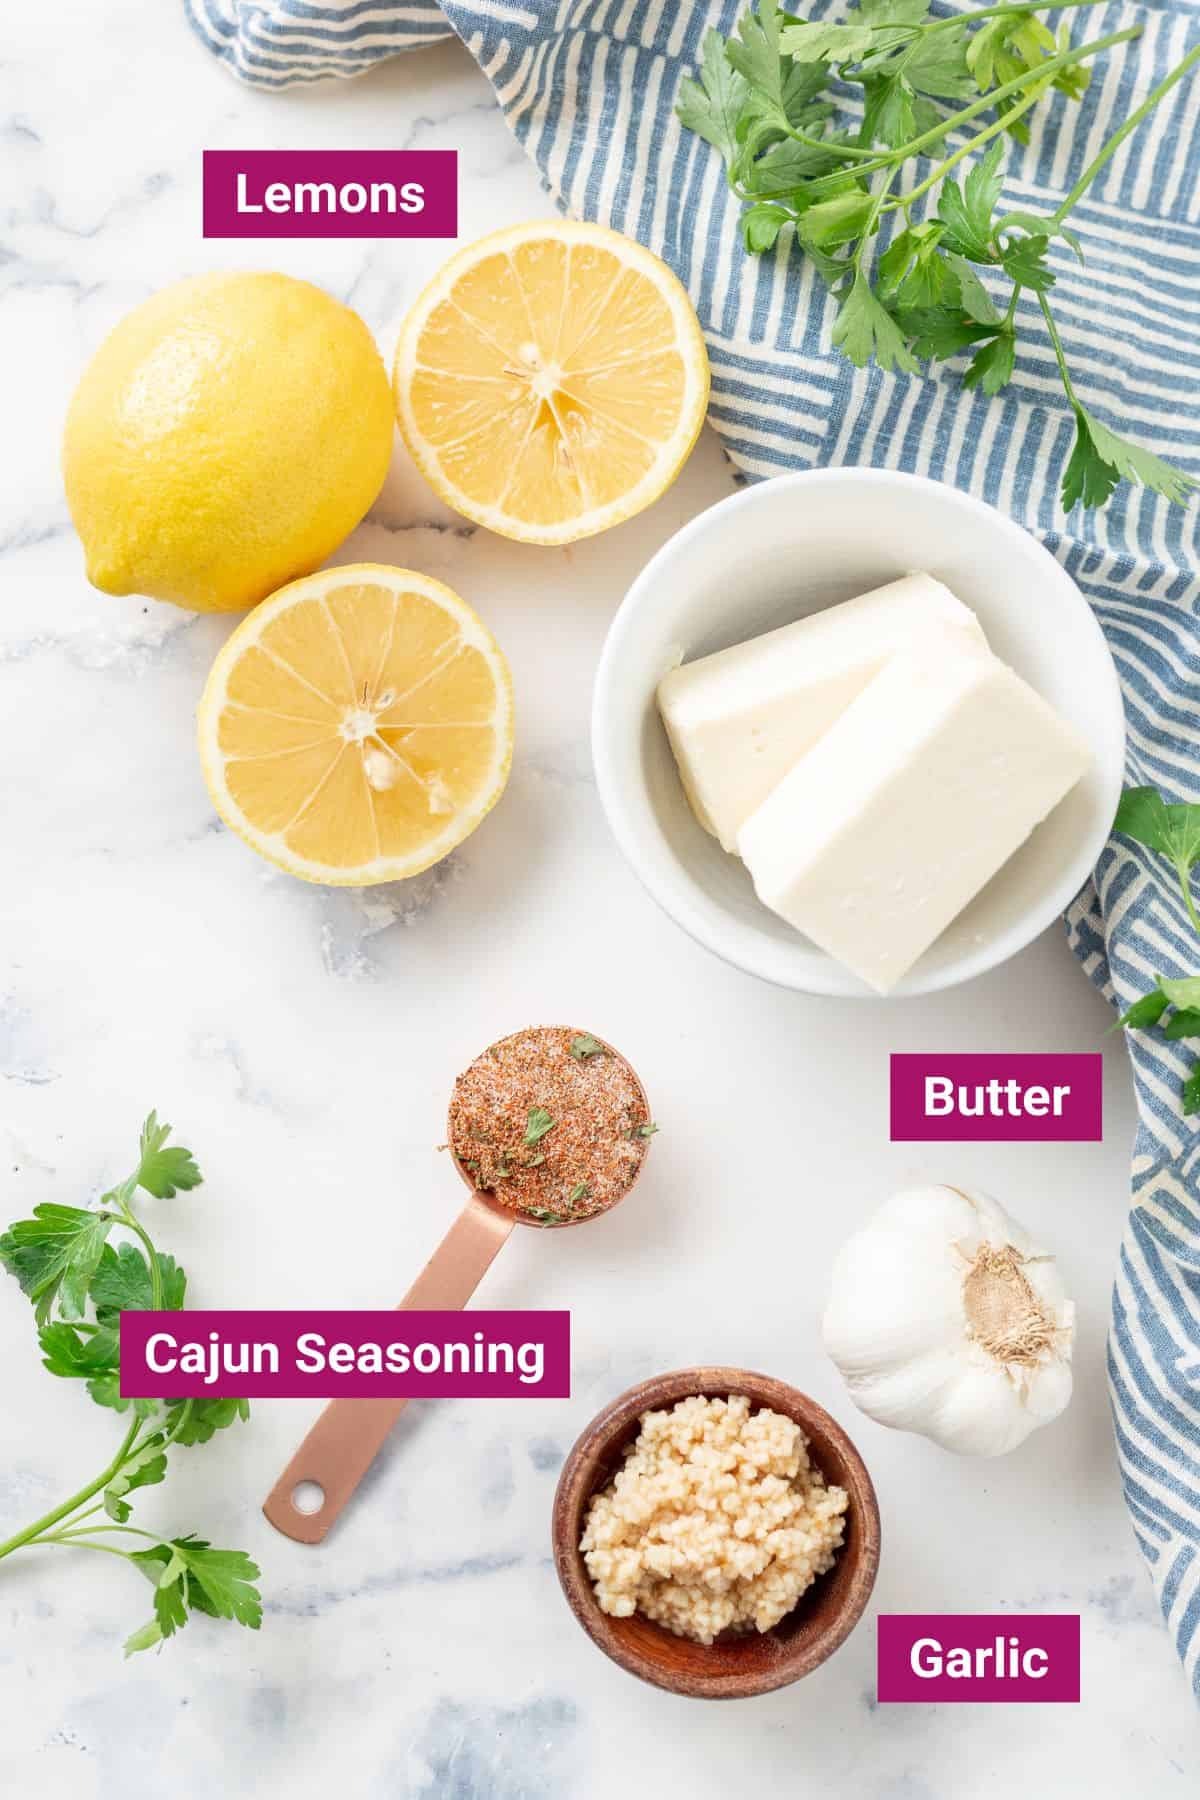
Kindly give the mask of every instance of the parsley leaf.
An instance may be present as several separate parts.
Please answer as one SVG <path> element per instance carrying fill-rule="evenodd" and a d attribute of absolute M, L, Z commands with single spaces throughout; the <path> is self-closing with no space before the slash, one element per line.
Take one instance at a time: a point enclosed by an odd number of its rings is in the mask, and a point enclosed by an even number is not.
<path fill-rule="evenodd" d="M 122 1243 L 116 1250 L 109 1244 L 105 1244 L 90 1290 L 97 1319 L 102 1322 L 115 1321 L 122 1310 L 150 1310 L 154 1298 L 150 1269 L 146 1258 L 140 1249 L 130 1243 Z M 163 1290 L 163 1308 L 169 1310 L 181 1310 L 185 1302 L 186 1275 L 169 1254 L 158 1253 L 157 1258 Z"/>
<path fill-rule="evenodd" d="M 182 1400 L 172 1400 L 166 1404 L 166 1429 L 176 1431 L 173 1440 L 184 1448 L 206 1443 L 219 1431 L 239 1421 L 247 1421 L 250 1415 L 249 1403 L 244 1399 L 223 1396 L 193 1398 L 181 1428 L 175 1430 L 187 1403 Z"/>
<path fill-rule="evenodd" d="M 134 1179 L 136 1184 L 157 1198 L 172 1198 L 179 1191 L 190 1190 L 201 1184 L 202 1176 L 190 1151 L 180 1146 L 165 1147 L 172 1128 L 169 1124 L 159 1126 L 156 1113 L 152 1111 L 143 1125 L 140 1143 L 140 1163 Z"/>
<path fill-rule="evenodd" d="M 907 308 L 921 309 L 935 307 L 944 298 L 950 298 L 954 291 L 952 272 L 947 261 L 938 255 L 935 248 L 927 245 L 922 247 L 896 294 L 896 310 Z"/>
<path fill-rule="evenodd" d="M 1063 477 L 1061 500 L 1067 513 L 1081 500 L 1088 507 L 1102 506 L 1122 478 L 1138 482 L 1177 504 L 1183 504 L 1197 484 L 1195 477 L 1177 469 L 1143 447 L 1131 444 L 1097 421 L 1077 400 L 1072 403 L 1077 428 L 1074 446 Z"/>
<path fill-rule="evenodd" d="M 1012 24 L 1012 20 L 1001 15 L 982 22 L 978 30 L 972 35 L 966 50 L 966 63 L 981 93 L 1012 78 L 1018 71 L 1015 59 L 1008 53 L 1008 39 Z"/>
<path fill-rule="evenodd" d="M 1200 857 L 1200 805 L 1184 803 L 1168 804 L 1154 787 L 1144 786 L 1124 791 L 1114 823 L 1114 832 L 1127 836 L 1166 856 L 1175 868 L 1192 926 L 1200 934 L 1200 918 L 1192 895 L 1190 871 Z M 1164 1028 L 1164 1037 L 1171 1042 L 1200 1037 L 1200 975 L 1175 978 L 1159 977 L 1155 989 L 1135 1002 L 1118 1020 L 1114 1028 L 1151 1028 L 1161 1020 L 1168 1006 L 1175 1009 Z M 1181 1108 L 1186 1117 L 1200 1112 L 1200 1060 L 1196 1061 L 1181 1084 Z"/>
<path fill-rule="evenodd" d="M 43 1367 L 59 1378 L 92 1380 L 101 1375 L 117 1372 L 119 1366 L 119 1340 L 115 1328 L 106 1327 L 85 1333 L 77 1326 L 59 1319 L 41 1327 L 37 1336 L 43 1355 Z"/>
<path fill-rule="evenodd" d="M 864 84 L 865 101 L 863 117 L 862 134 L 865 143 L 881 143 L 890 149 L 899 149 L 938 122 L 939 115 L 930 102 L 917 93 L 905 74 L 898 71 L 891 75 L 868 79 Z"/>
<path fill-rule="evenodd" d="M 118 1524 L 124 1524 L 132 1514 L 125 1496 L 139 1488 L 160 1483 L 166 1478 L 167 1460 L 163 1447 L 164 1435 L 159 1432 L 144 1440 L 132 1456 L 125 1461 L 103 1490 L 103 1502 L 106 1513 Z"/>
<path fill-rule="evenodd" d="M 1200 1008 L 1192 1006 L 1182 1008 L 1174 1013 L 1164 1028 L 1164 1036 L 1169 1041 L 1177 1041 L 1194 1037 L 1200 1037 Z"/>
<path fill-rule="evenodd" d="M 1181 1092 L 1182 1110 L 1185 1116 L 1191 1116 L 1200 1111 L 1200 1061 L 1196 1061 L 1182 1085 Z"/>
<path fill-rule="evenodd" d="M 82 1319 L 93 1282 L 100 1277 L 102 1309 L 112 1311 L 112 1284 L 135 1279 L 132 1249 L 125 1248 L 121 1263 L 105 1245 L 114 1225 L 128 1220 L 128 1204 L 139 1185 L 157 1197 L 171 1197 L 178 1191 L 197 1186 L 202 1176 L 190 1152 L 183 1147 L 166 1145 L 171 1126 L 161 1125 L 152 1111 L 142 1128 L 138 1169 L 121 1187 L 104 1196 L 99 1209 L 90 1210 L 45 1203 L 36 1207 L 32 1218 L 15 1223 L 0 1239 L 0 1263 L 13 1274 L 34 1304 L 38 1326 L 46 1324 L 56 1303 L 66 1319 Z M 164 1288 L 179 1300 L 166 1299 L 165 1304 L 182 1304 L 182 1273 L 169 1257 L 163 1260 Z M 149 1269 L 144 1264 L 147 1295 L 149 1291 Z"/>
<path fill-rule="evenodd" d="M 1120 1016 L 1113 1027 L 1113 1031 L 1123 1028 L 1134 1029 L 1147 1029 L 1158 1023 L 1169 1003 L 1168 997 L 1160 985 L 1134 1002 L 1124 1014 Z"/>
<path fill-rule="evenodd" d="M 823 61 L 844 63 L 856 60 L 871 48 L 874 37 L 873 27 L 864 23 L 829 23 L 822 21 L 797 23 L 785 27 L 780 38 L 780 49 L 800 63 Z"/>
<path fill-rule="evenodd" d="M 1003 331 L 977 350 L 963 378 L 964 387 L 980 386 L 985 394 L 993 396 L 1001 391 L 1011 378 L 1015 368 L 1015 340 L 1012 333 Z"/>
<path fill-rule="evenodd" d="M 966 49 L 967 65 L 981 93 L 1015 79 L 1028 71 L 1034 71 L 1066 47 L 1066 38 L 1057 40 L 1045 24 L 1030 12 L 1013 10 L 982 22 L 978 30 L 972 34 Z M 1087 89 L 1090 74 L 1086 65 L 1076 64 L 1057 70 L 1049 79 L 1049 85 L 1078 101 Z M 1028 127 L 1023 119 L 1008 128 L 1022 142 L 1028 142 Z"/>
<path fill-rule="evenodd" d="M 815 145 L 784 138 L 778 141 L 757 158 L 751 171 L 743 171 L 749 192 L 765 196 L 786 194 L 810 179 L 835 173 L 841 166 L 834 149 L 842 140 L 836 137 L 824 138 L 823 121 L 814 118 L 810 127 L 820 135 L 820 142 Z"/>
<path fill-rule="evenodd" d="M 748 92 L 743 109 L 747 122 L 757 119 L 762 123 L 781 125 L 792 123 L 788 108 L 802 103 L 809 90 L 806 76 L 803 87 L 788 87 L 792 64 L 780 55 L 781 14 L 776 0 L 761 0 L 757 11 L 747 11 L 738 23 L 738 36 L 728 40 L 726 54 L 732 67 L 747 83 Z"/>
<path fill-rule="evenodd" d="M 898 315 L 900 327 L 910 342 L 915 355 L 923 359 L 946 360 L 981 340 L 993 336 L 995 328 L 971 320 L 960 307 L 943 303 L 934 308 L 901 310 Z"/>
<path fill-rule="evenodd" d="M 1052 218 L 1026 211 L 1017 211 L 1004 214 L 995 227 L 997 237 L 1006 237 L 1010 231 L 1019 230 L 1028 238 L 1044 240 L 1047 244 L 1055 238 L 1060 238 L 1069 245 L 1081 265 L 1085 260 L 1082 244 L 1077 233 L 1060 223 L 1056 224 Z"/>
<path fill-rule="evenodd" d="M 887 248 L 880 256 L 876 265 L 876 296 L 884 300 L 895 292 L 923 246 L 935 232 L 934 245 L 940 235 L 940 228 L 927 225 L 906 228 L 896 234 Z"/>
<path fill-rule="evenodd" d="M 963 310 L 973 322 L 999 328 L 1002 321 L 986 290 L 971 264 L 959 254 L 951 251 L 946 260 L 958 279 L 958 293 Z"/>
<path fill-rule="evenodd" d="M 741 225 L 743 240 L 748 251 L 752 253 L 762 253 L 772 248 L 781 230 L 793 222 L 793 214 L 786 209 L 776 204 L 760 202 L 742 214 Z"/>
<path fill-rule="evenodd" d="M 916 43 L 912 50 L 905 55 L 904 62 L 907 79 L 918 93 L 942 99 L 965 99 L 974 92 L 975 84 L 966 60 L 967 26 L 965 22 L 960 26 L 940 31 Z"/>
<path fill-rule="evenodd" d="M 1144 786 L 1125 790 L 1120 799 L 1113 827 L 1115 832 L 1127 836 L 1169 856 L 1175 863 L 1189 866 L 1200 854 L 1200 805 L 1168 804 L 1153 786 Z"/>
<path fill-rule="evenodd" d="M 872 203 L 870 195 L 855 183 L 841 191 L 808 207 L 799 217 L 796 228 L 801 241 L 810 249 L 826 251 L 837 248 L 859 236 L 870 214 Z"/>
<path fill-rule="evenodd" d="M 122 1395 L 120 1391 L 119 1365 L 106 1370 L 89 1381 L 87 1385 L 88 1392 L 94 1403 L 120 1414 L 132 1412 L 135 1417 L 148 1419 L 159 1411 L 159 1402 L 152 1398 L 133 1399 Z"/>
<path fill-rule="evenodd" d="M 833 326 L 832 341 L 856 367 L 864 367 L 873 357 L 884 370 L 895 368 L 910 373 L 918 373 L 918 363 L 907 347 L 900 327 L 874 295 L 860 269 L 841 305 Z"/>
<path fill-rule="evenodd" d="M 234 1620 L 250 1629 L 259 1629 L 262 1617 L 261 1599 L 253 1583 L 260 1577 L 260 1570 L 245 1552 L 215 1549 L 201 1539 L 175 1539 L 175 1546 L 186 1566 L 191 1592 L 191 1605 L 214 1616 Z"/>
<path fill-rule="evenodd" d="M 728 163 L 733 164 L 739 152 L 738 130 L 748 91 L 748 83 L 732 66 L 726 54 L 725 40 L 717 30 L 711 28 L 702 39 L 702 62 L 699 81 L 688 76 L 681 84 L 676 112 L 683 125 L 698 134 L 719 151 Z"/>
<path fill-rule="evenodd" d="M 606 1046 L 590 1034 L 584 1034 L 576 1035 L 569 1047 L 569 1055 L 577 1060 L 585 1060 L 594 1056 L 606 1054 Z"/>
<path fill-rule="evenodd" d="M 1015 283 L 1036 293 L 1048 292 L 1055 284 L 1056 277 L 1045 261 L 1049 240 L 1043 236 L 1019 236 L 1005 241 L 1001 250 L 1000 259 L 1005 271 Z"/>
<path fill-rule="evenodd" d="M 125 1641 L 126 1657 L 168 1638 L 188 1622 L 191 1610 L 219 1618 L 233 1620 L 251 1629 L 259 1629 L 262 1616 L 261 1597 L 255 1585 L 261 1571 L 244 1552 L 216 1549 L 204 1540 L 186 1536 L 134 1554 L 130 1558 L 153 1584 L 155 1618 Z"/>
<path fill-rule="evenodd" d="M 878 33 L 885 33 L 890 30 L 902 30 L 911 38 L 927 20 L 929 12 L 929 0 L 861 0 L 859 11 L 863 19 Z"/>
<path fill-rule="evenodd" d="M 863 0 L 854 19 L 845 23 L 811 22 L 789 22 L 780 34 L 779 45 L 782 52 L 803 63 L 821 60 L 839 64 L 855 62 L 872 54 L 885 56 L 898 46 L 913 42 L 928 13 L 928 0 Z"/>
<path fill-rule="evenodd" d="M 1167 856 L 1175 868 L 1181 893 L 1193 927 L 1200 934 L 1200 919 L 1192 893 L 1190 870 L 1200 856 L 1200 806 L 1186 803 L 1167 804 L 1155 788 L 1146 786 L 1124 790 L 1113 826 L 1113 832 L 1130 837 Z M 1200 1006 L 1200 978 L 1196 982 L 1194 993 L 1183 984 L 1160 979 L 1160 984 L 1176 1006 Z"/>
<path fill-rule="evenodd" d="M 938 215 L 945 225 L 944 245 L 972 262 L 991 263 L 996 261 L 992 238 L 992 219 L 1002 186 L 1000 164 L 1003 154 L 1003 143 L 998 139 L 967 176 L 962 188 L 951 178 L 943 182 L 938 198 Z"/>
<path fill-rule="evenodd" d="M 1173 979 L 1159 977 L 1159 985 L 1173 1006 L 1183 1009 L 1192 1009 L 1200 1007 L 1200 977 L 1189 977 Z"/>
<path fill-rule="evenodd" d="M 0 1262 L 16 1277 L 23 1291 L 34 1302 L 37 1324 L 45 1324 L 56 1301 L 66 1318 L 80 1318 L 84 1314 L 88 1291 L 114 1220 L 102 1213 L 45 1202 L 35 1207 L 32 1218 L 15 1223 L 0 1239 Z"/>

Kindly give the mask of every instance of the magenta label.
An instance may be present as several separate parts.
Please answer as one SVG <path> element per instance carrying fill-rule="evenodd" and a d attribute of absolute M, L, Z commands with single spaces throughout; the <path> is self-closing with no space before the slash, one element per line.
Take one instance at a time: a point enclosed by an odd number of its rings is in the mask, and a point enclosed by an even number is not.
<path fill-rule="evenodd" d="M 933 1141 L 1100 1141 L 1102 1134 L 1102 1056 L 1098 1053 L 963 1054 L 897 1053 L 890 1057 L 891 1141 Z"/>
<path fill-rule="evenodd" d="M 877 1697 L 879 1702 L 1015 1702 L 1072 1703 L 1080 1700 L 1080 1622 L 1078 1614 L 880 1614 L 878 1621 L 877 1658 Z"/>
<path fill-rule="evenodd" d="M 128 1398 L 221 1397 L 331 1398 L 345 1396 L 454 1398 L 570 1397 L 570 1317 L 567 1311 L 186 1311 L 124 1311 L 120 1318 L 120 1392 Z"/>
<path fill-rule="evenodd" d="M 242 151 L 210 150 L 203 151 L 203 235 L 207 238 L 451 238 L 457 233 L 457 152 L 452 150 L 400 151 L 313 150 L 299 151 L 253 150 Z"/>

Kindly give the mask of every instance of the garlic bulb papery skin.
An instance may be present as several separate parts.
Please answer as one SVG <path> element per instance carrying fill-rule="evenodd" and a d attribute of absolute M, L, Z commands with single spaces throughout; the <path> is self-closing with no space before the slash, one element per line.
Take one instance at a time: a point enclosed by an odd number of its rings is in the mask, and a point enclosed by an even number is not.
<path fill-rule="evenodd" d="M 986 1196 L 943 1185 L 902 1190 L 887 1200 L 837 1255 L 823 1327 L 824 1343 L 858 1407 L 881 1424 L 922 1434 L 953 1452 L 983 1456 L 1003 1455 L 1062 1412 L 1070 1398 L 1075 1305 L 1067 1298 L 1055 1262 L 1003 1208 Z"/>

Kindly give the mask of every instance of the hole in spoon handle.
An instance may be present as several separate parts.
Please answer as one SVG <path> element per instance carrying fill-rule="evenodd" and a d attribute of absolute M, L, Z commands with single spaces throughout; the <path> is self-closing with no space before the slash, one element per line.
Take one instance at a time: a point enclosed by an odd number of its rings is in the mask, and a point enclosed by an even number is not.
<path fill-rule="evenodd" d="M 323 1411 L 267 1497 L 263 1510 L 270 1523 L 292 1540 L 312 1545 L 321 1542 L 359 1485 L 407 1403 L 405 1399 L 352 1399 L 333 1400 Z"/>
<path fill-rule="evenodd" d="M 271 1524 L 294 1541 L 311 1545 L 321 1542 L 354 1493 L 406 1405 L 406 1398 L 346 1398 L 334 1400 L 324 1409 L 268 1495 L 262 1510 Z M 488 1267 L 513 1229 L 515 1217 L 502 1216 L 472 1197 L 396 1310 L 456 1311 L 466 1307 Z M 317 1496 L 302 1494 L 298 1505 L 296 1490 L 308 1486 L 321 1490 L 320 1502 L 311 1511 L 304 1502 Z"/>

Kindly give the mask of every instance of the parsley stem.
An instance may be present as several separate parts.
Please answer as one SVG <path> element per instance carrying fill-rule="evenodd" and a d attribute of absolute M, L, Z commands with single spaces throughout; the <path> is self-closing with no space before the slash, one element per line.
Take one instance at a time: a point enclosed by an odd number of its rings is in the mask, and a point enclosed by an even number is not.
<path fill-rule="evenodd" d="M 1170 89 L 1180 81 L 1200 60 L 1200 45 L 1196 45 L 1188 54 L 1116 131 L 1085 170 L 1053 215 L 1054 224 L 1061 224 L 1086 191 L 1100 171 L 1127 137 L 1138 127 Z"/>
<path fill-rule="evenodd" d="M 34 1540 L 81 1507 L 97 1493 L 101 1491 L 118 1472 L 126 1459 L 141 1426 L 141 1418 L 135 1418 L 112 1461 L 101 1474 L 80 1491 L 22 1531 L 0 1544 L 0 1559 Z"/>
<path fill-rule="evenodd" d="M 118 1555 L 128 1560 L 131 1553 L 123 1548 L 81 1538 L 73 1538 L 56 1534 L 39 1538 L 36 1544 L 58 1544 L 64 1547 L 92 1549 Z"/>
<path fill-rule="evenodd" d="M 66 1525 L 62 1528 L 74 1530 L 79 1527 L 83 1521 L 92 1517 L 97 1513 L 104 1510 L 103 1501 L 99 1501 L 85 1510 L 75 1514 L 67 1520 Z"/>
<path fill-rule="evenodd" d="M 1038 292 L 1037 297 L 1043 316 L 1059 370 L 1065 393 L 1073 408 L 1078 409 L 1078 404 L 1074 391 L 1058 331 L 1044 293 Z"/>
<path fill-rule="evenodd" d="M 1072 50 L 1063 52 L 999 86 L 891 153 L 885 160 L 899 162 L 919 153 L 1010 95 L 1021 91 L 1034 82 L 1040 83 L 1060 70 L 1123 42 L 1131 41 L 1142 34 L 1143 26 L 1137 25 L 1112 33 Z"/>
<path fill-rule="evenodd" d="M 43 1541 L 69 1543 L 81 1537 L 89 1536 L 99 1531 L 120 1533 L 128 1535 L 137 1535 L 157 1543 L 167 1542 L 156 1533 L 125 1525 L 111 1523 L 74 1527 L 47 1536 Z"/>
<path fill-rule="evenodd" d="M 78 1509 L 109 1483 L 141 1445 L 134 1443 L 144 1423 L 140 1417 L 135 1419 L 114 1460 L 99 1478 L 78 1494 L 14 1538 L 0 1545 L 0 1558 L 25 1545 L 40 1542 L 66 1542 L 78 1532 L 87 1533 L 97 1530 L 125 1530 L 136 1533 L 137 1528 L 113 1525 L 89 1525 L 83 1524 L 104 1508 L 102 1502 L 80 1513 Z M 163 1453 L 179 1435 L 190 1417 L 194 1403 L 190 1399 L 185 1401 L 171 1429 L 164 1436 L 159 1448 Z M 48 1528 L 65 1520 L 66 1524 L 60 1533 L 51 1534 Z M 139 1535 L 154 1537 L 152 1533 L 140 1532 Z"/>
<path fill-rule="evenodd" d="M 781 120 L 777 122 L 777 128 L 793 140 L 806 146 L 852 160 L 874 158 L 878 153 L 871 148 L 859 148 L 843 142 L 835 142 L 806 133 L 802 130 L 785 124 Z"/>
<path fill-rule="evenodd" d="M 1017 104 L 937 166 L 929 176 L 910 192 L 893 200 L 890 204 L 893 208 L 902 205 L 909 207 L 943 179 L 960 161 L 1004 130 L 1034 106 L 1043 96 L 1045 89 L 1038 87 L 1024 96 Z M 1086 4 L 1095 0 L 1085 0 Z"/>
<path fill-rule="evenodd" d="M 866 254 L 881 211 L 888 194 L 889 189 L 898 171 L 894 168 L 887 171 L 878 191 L 873 197 L 871 209 L 864 223 L 853 261 L 857 269 L 862 270 Z"/>
<path fill-rule="evenodd" d="M 955 26 L 961 26 L 988 17 L 1071 9 L 1101 4 L 1103 0 L 1016 0 L 1016 3 L 1007 3 L 972 9 L 930 23 L 922 28 L 926 37 Z"/>
<path fill-rule="evenodd" d="M 1064 68 L 1086 60 L 1116 45 L 1139 38 L 1144 28 L 1139 24 L 1107 35 L 1074 49 L 1064 51 L 1002 84 L 905 144 L 887 152 L 865 152 L 816 138 L 810 141 L 833 154 L 844 154 L 856 159 L 866 154 L 872 160 L 860 162 L 853 173 L 861 177 L 884 168 L 895 167 L 926 150 L 1012 94 L 1021 93 L 1033 84 L 1041 84 Z M 1170 80 L 1178 79 L 1196 55 L 1195 50 Z M 1133 122 L 1113 139 L 1113 149 Z M 830 178 L 816 178 L 809 185 L 809 192 L 821 181 Z M 977 16 L 971 12 L 958 18 Z M 1034 10 L 1029 7 L 1014 10 Z"/>
<path fill-rule="evenodd" d="M 125 1198 L 118 1192 L 115 1196 L 119 1218 L 140 1240 L 146 1252 L 151 1282 L 151 1310 L 162 1310 L 164 1297 L 163 1279 L 157 1251 L 148 1233 L 134 1214 Z"/>
<path fill-rule="evenodd" d="M 1189 918 L 1196 932 L 1200 935 L 1200 916 L 1197 912 L 1191 889 L 1190 866 L 1187 862 L 1176 862 L 1176 869 L 1182 895 Z"/>
<path fill-rule="evenodd" d="M 175 1441 L 190 1418 L 194 1405 L 194 1399 L 188 1398 L 184 1402 L 173 1425 L 165 1435 L 159 1449 L 163 1452 Z"/>

